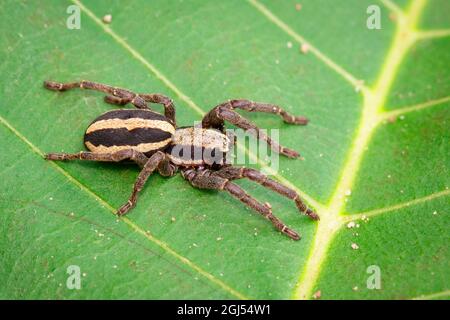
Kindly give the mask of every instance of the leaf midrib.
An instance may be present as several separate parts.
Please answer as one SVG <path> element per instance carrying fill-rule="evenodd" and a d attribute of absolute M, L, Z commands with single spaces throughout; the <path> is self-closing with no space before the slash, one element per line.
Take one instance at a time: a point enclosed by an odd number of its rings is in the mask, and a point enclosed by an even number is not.
<path fill-rule="evenodd" d="M 320 212 L 321 217 L 312 247 L 304 269 L 301 271 L 293 297 L 297 299 L 310 299 L 315 284 L 318 278 L 329 247 L 337 233 L 348 219 L 343 210 L 345 206 L 345 192 L 352 189 L 356 177 L 359 171 L 363 156 L 374 133 L 378 127 L 391 112 L 384 111 L 384 105 L 399 67 L 409 50 L 421 37 L 417 28 L 417 24 L 427 0 L 415 0 L 407 12 L 398 17 L 398 23 L 392 44 L 374 87 L 363 92 L 364 102 L 362 115 L 350 149 L 334 193 L 324 212 Z M 404 108 L 395 112 L 407 112 L 416 111 L 434 105 L 425 103 L 417 107 Z M 433 194 L 424 199 L 426 200 L 413 202 L 416 204 L 436 198 Z M 449 194 L 448 190 L 436 194 L 440 196 Z M 388 1 L 381 1 L 385 4 L 389 3 L 390 7 L 395 6 Z M 437 104 L 449 98 L 437 99 Z M 355 220 L 354 215 L 350 219 Z"/>

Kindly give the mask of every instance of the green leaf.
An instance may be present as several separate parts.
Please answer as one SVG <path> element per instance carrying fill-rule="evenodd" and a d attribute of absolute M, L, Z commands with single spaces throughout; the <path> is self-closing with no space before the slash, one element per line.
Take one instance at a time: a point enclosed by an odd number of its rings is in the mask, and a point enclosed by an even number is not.
<path fill-rule="evenodd" d="M 130 1 L 44 1 L 10 1 L 0 3 L 0 26 L 4 32 L 0 41 L 2 99 L 0 103 L 1 180 L 0 191 L 0 298 L 75 299 L 103 298 L 196 299 L 208 298 L 309 299 L 320 290 L 322 298 L 374 299 L 449 298 L 450 288 L 449 216 L 449 75 L 450 23 L 446 14 L 450 8 L 446 0 L 374 1 L 381 8 L 381 30 L 371 30 L 366 27 L 368 0 L 324 1 L 299 1 Z M 50 163 L 41 158 L 45 152 L 77 152 L 83 149 L 82 134 L 93 118 L 110 109 L 100 93 L 76 90 L 60 93 L 44 90 L 42 82 L 49 79 L 59 81 L 86 79 L 123 87 L 139 92 L 162 92 L 175 100 L 179 125 L 191 125 L 217 104 L 234 97 L 277 103 L 295 114 L 307 116 L 312 121 L 305 127 L 290 126 L 267 114 L 244 114 L 262 128 L 280 128 L 280 143 L 303 153 L 304 161 L 280 158 L 280 170 L 273 177 L 295 188 L 322 216 L 318 224 L 299 214 L 292 202 L 248 181 L 237 182 L 258 199 L 270 202 L 276 215 L 302 234 L 302 241 L 294 242 L 273 230 L 272 225 L 225 193 L 207 192 L 190 187 L 179 175 L 168 179 L 155 175 L 150 178 L 135 209 L 125 218 L 118 219 L 112 213 L 125 202 L 139 170 L 135 166 L 84 162 Z M 71 290 L 66 285 L 69 265 L 81 267 L 81 290 Z M 72 30 L 66 27 L 69 5 L 81 7 L 81 28 Z M 381 289 L 368 289 L 370 265 L 380 269 Z M 100 19 L 111 13 L 112 24 L 106 24 Z M 305 54 L 300 51 L 302 43 L 310 48 Z M 261 160 L 256 167 L 263 168 L 268 165 Z"/>

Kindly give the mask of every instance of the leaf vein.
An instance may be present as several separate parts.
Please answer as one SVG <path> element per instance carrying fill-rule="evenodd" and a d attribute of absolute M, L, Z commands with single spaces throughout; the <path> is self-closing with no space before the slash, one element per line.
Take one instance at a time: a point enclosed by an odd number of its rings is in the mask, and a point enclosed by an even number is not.
<path fill-rule="evenodd" d="M 330 58 L 323 53 L 316 47 L 302 36 L 296 32 L 289 26 L 274 14 L 266 7 L 262 4 L 255 0 L 247 0 L 253 7 L 266 17 L 269 21 L 273 23 L 293 38 L 300 44 L 307 44 L 309 47 L 309 51 L 314 54 L 317 58 L 341 76 L 355 88 L 360 88 L 364 93 L 368 88 L 364 85 L 363 85 L 360 79 L 358 79 L 344 68 L 335 62 Z"/>
<path fill-rule="evenodd" d="M 371 217 L 383 214 L 389 212 L 393 211 L 397 211 L 401 209 L 433 200 L 442 197 L 446 196 L 450 194 L 450 190 L 447 189 L 442 191 L 431 194 L 427 196 L 408 201 L 397 204 L 390 206 L 368 211 L 354 214 L 348 214 L 343 217 L 345 223 L 350 221 L 358 220 L 364 217 Z"/>
<path fill-rule="evenodd" d="M 444 291 L 435 293 L 424 295 L 419 296 L 412 299 L 413 300 L 429 300 L 433 299 L 438 298 L 449 296 L 450 296 L 450 290 L 446 290 Z"/>
<path fill-rule="evenodd" d="M 396 109 L 391 111 L 387 111 L 383 112 L 380 116 L 383 120 L 387 120 L 393 117 L 412 112 L 414 112 L 428 108 L 432 107 L 437 106 L 450 101 L 450 96 L 442 98 L 433 100 L 432 100 L 412 106 L 400 108 L 401 109 Z"/>

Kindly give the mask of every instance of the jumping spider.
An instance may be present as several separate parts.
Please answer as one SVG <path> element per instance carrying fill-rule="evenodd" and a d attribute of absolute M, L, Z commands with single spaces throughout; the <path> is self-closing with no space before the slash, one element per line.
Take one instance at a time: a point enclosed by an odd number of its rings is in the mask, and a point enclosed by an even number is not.
<path fill-rule="evenodd" d="M 300 240 L 299 234 L 285 225 L 282 221 L 273 215 L 270 205 L 260 203 L 231 181 L 236 179 L 247 178 L 294 201 L 299 211 L 318 221 L 318 215 L 307 207 L 295 191 L 269 178 L 255 169 L 233 166 L 225 162 L 230 142 L 224 131 L 224 120 L 244 130 L 253 130 L 258 138 L 265 141 L 275 151 L 291 158 L 297 158 L 299 153 L 279 145 L 262 132 L 259 128 L 238 114 L 234 109 L 240 109 L 252 112 L 262 112 L 280 115 L 285 122 L 290 124 L 307 125 L 308 119 L 291 115 L 276 105 L 254 102 L 246 100 L 230 100 L 218 105 L 205 115 L 199 128 L 176 126 L 175 109 L 171 99 L 161 94 L 137 94 L 125 89 L 88 81 L 65 83 L 44 81 L 45 88 L 57 91 L 64 91 L 74 88 L 92 89 L 106 93 L 105 102 L 117 105 L 133 104 L 137 109 L 121 109 L 106 112 L 94 120 L 88 127 L 84 136 L 84 144 L 91 152 L 67 153 L 50 153 L 45 155 L 46 160 L 84 160 L 114 162 L 130 160 L 139 165 L 142 169 L 136 181 L 131 195 L 128 201 L 118 209 L 117 214 L 124 215 L 135 206 L 138 194 L 142 189 L 149 176 L 156 170 L 163 176 L 174 176 L 179 169 L 183 177 L 195 187 L 205 189 L 224 190 L 268 219 L 276 229 L 295 240 Z M 164 108 L 164 115 L 151 110 L 148 106 L 147 102 L 162 104 Z M 204 154 L 214 155 L 214 162 Z M 203 142 L 199 146 L 198 141 Z"/>

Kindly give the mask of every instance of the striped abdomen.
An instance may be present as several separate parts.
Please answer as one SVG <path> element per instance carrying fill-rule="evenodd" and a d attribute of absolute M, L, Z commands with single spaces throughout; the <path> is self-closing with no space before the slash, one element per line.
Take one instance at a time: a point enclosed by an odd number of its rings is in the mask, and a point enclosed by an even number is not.
<path fill-rule="evenodd" d="M 170 143 L 175 130 L 174 126 L 161 114 L 148 110 L 119 109 L 107 112 L 94 120 L 87 129 L 84 138 L 84 142 L 87 148 L 93 152 L 100 153 L 108 153 L 128 149 L 133 149 L 149 155 L 168 146 Z"/>

